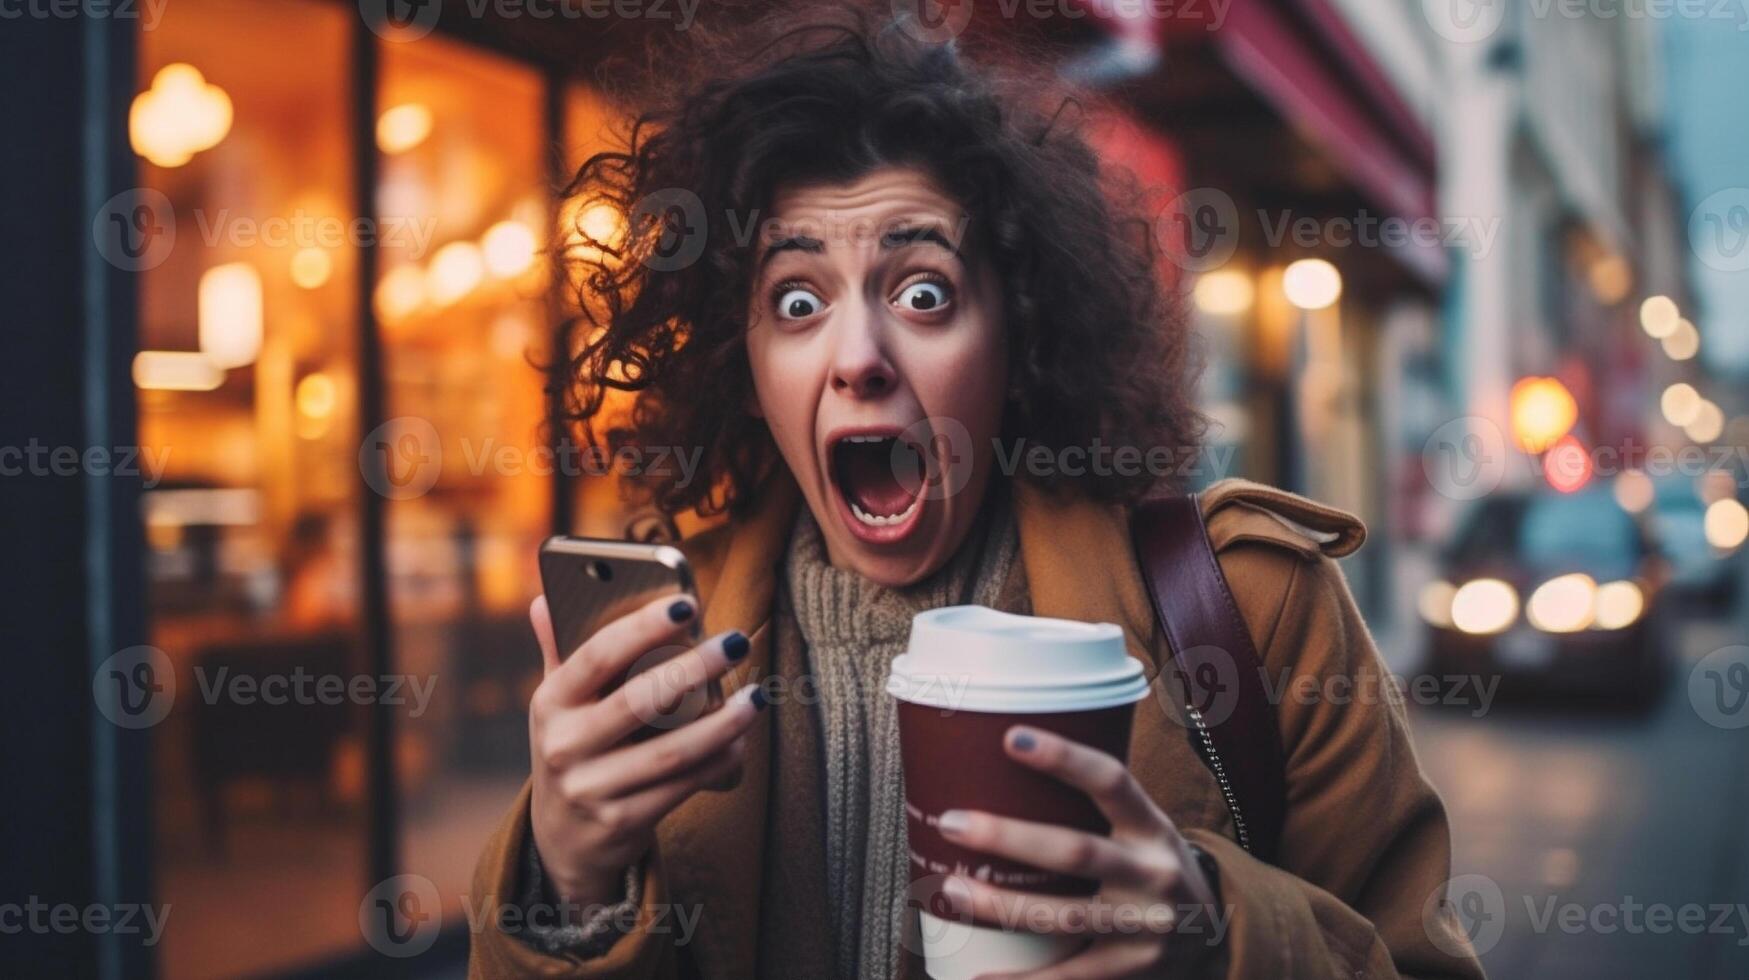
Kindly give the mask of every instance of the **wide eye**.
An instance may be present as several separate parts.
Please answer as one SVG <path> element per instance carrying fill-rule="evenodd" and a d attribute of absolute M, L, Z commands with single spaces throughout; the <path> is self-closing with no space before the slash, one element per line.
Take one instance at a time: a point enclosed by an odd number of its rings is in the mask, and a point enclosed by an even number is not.
<path fill-rule="evenodd" d="M 897 305 L 906 310 L 916 312 L 936 312 L 948 304 L 948 291 L 942 284 L 930 281 L 920 281 L 907 286 L 900 294 L 897 300 Z"/>
<path fill-rule="evenodd" d="M 780 317 L 787 319 L 802 319 L 819 312 L 824 306 L 823 301 L 811 291 L 803 288 L 791 288 L 782 293 L 777 302 L 777 310 Z"/>

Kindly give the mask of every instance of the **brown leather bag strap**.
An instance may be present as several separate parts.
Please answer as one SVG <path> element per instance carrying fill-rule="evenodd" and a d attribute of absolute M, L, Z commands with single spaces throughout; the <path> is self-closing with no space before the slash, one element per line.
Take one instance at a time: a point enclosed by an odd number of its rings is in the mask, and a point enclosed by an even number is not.
<path fill-rule="evenodd" d="M 1275 863 L 1286 809 L 1285 761 L 1275 711 L 1269 698 L 1263 662 L 1249 634 L 1211 544 L 1195 493 L 1147 500 L 1132 510 L 1131 533 L 1137 558 L 1188 702 L 1183 717 L 1193 746 L 1217 780 L 1233 818 L 1239 843 L 1256 857 Z"/>

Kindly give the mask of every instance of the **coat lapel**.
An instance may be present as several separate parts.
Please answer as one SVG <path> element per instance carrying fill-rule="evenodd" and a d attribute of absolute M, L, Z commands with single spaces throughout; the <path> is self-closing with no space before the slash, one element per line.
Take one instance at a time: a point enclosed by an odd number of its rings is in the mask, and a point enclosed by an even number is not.
<path fill-rule="evenodd" d="M 773 753 L 782 747 L 774 742 L 770 710 L 756 719 L 749 733 L 741 782 L 730 791 L 698 793 L 658 824 L 658 848 L 674 901 L 689 913 L 701 913 L 690 953 L 702 975 L 712 977 L 752 977 L 755 972 L 755 938 L 758 934 L 763 842 Z M 725 696 L 767 676 L 772 666 L 773 630 L 771 620 L 776 571 L 799 501 L 799 489 L 782 469 L 762 487 L 753 510 L 729 529 L 727 546 L 718 553 L 696 554 L 694 567 L 703 601 L 705 636 L 735 628 L 747 633 L 752 643 L 748 658 L 724 677 Z"/>

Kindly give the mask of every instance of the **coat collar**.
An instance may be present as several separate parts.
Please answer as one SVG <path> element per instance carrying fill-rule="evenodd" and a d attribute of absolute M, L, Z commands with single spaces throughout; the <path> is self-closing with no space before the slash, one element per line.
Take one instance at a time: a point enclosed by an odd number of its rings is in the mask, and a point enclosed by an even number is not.
<path fill-rule="evenodd" d="M 754 977 L 771 769 L 784 755 L 767 712 L 749 732 L 743 779 L 733 791 L 698 794 L 659 824 L 659 852 L 676 903 L 703 910 L 694 944 L 695 958 L 708 975 Z M 1122 627 L 1129 652 L 1155 673 L 1156 630 L 1150 602 L 1133 560 L 1125 510 L 1120 505 L 1095 503 L 1076 496 L 1049 494 L 1018 480 L 1013 488 L 1020 549 L 1034 615 L 1113 623 Z M 753 642 L 749 657 L 725 679 L 726 694 L 770 675 L 773 661 L 773 603 L 781 564 L 802 496 L 789 472 L 781 467 L 761 488 L 751 509 L 733 522 L 686 545 L 705 607 L 704 624 L 708 634 L 730 629 L 744 630 Z"/>

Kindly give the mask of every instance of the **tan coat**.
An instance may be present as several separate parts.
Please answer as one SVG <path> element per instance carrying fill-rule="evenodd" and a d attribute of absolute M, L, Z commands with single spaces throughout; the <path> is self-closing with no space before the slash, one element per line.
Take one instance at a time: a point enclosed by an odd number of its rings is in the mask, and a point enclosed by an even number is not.
<path fill-rule="evenodd" d="M 1289 803 L 1279 868 L 1260 862 L 1238 846 L 1217 785 L 1163 705 L 1177 683 L 1156 666 L 1169 657 L 1131 551 L 1125 513 L 1118 507 L 1053 497 L 1018 482 L 1014 494 L 1021 553 L 1034 614 L 1120 624 L 1132 654 L 1149 664 L 1157 696 L 1139 703 L 1129 759 L 1136 778 L 1191 841 L 1213 857 L 1231 924 L 1209 974 L 1234 978 L 1479 978 L 1483 974 L 1454 915 L 1439 901 L 1449 872 L 1449 833 L 1443 806 L 1417 765 L 1400 702 L 1380 700 L 1387 672 L 1333 559 L 1359 547 L 1365 530 L 1353 517 L 1285 492 L 1243 481 L 1226 479 L 1202 495 L 1210 537 L 1271 680 L 1296 679 L 1276 705 L 1286 756 Z M 751 978 L 759 974 L 761 936 L 782 921 L 786 962 L 830 963 L 823 885 L 779 890 L 818 898 L 777 909 L 760 901 L 766 846 L 803 847 L 824 835 L 823 819 L 799 788 L 819 781 L 813 750 L 775 737 L 769 711 L 750 730 L 745 775 L 735 791 L 697 795 L 663 821 L 646 874 L 639 927 L 594 961 L 546 956 L 493 927 L 473 936 L 471 977 Z M 739 627 L 752 638 L 752 653 L 726 680 L 726 691 L 766 676 L 771 669 L 775 579 L 800 496 L 787 478 L 766 493 L 748 516 L 686 543 L 704 599 L 706 633 Z M 519 860 L 529 832 L 527 788 L 479 859 L 471 904 L 515 901 Z M 673 905 L 699 916 L 689 943 L 677 946 Z M 775 768 L 789 789 L 772 799 Z M 906 973 L 921 980 L 920 961 L 910 958 Z"/>

